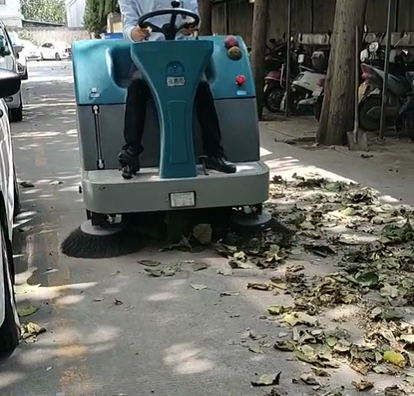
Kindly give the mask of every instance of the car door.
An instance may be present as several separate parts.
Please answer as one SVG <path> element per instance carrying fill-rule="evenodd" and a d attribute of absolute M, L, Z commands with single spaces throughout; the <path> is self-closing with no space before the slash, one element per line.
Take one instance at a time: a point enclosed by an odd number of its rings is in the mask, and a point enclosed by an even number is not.
<path fill-rule="evenodd" d="M 52 51 L 51 46 L 52 48 L 52 44 L 48 42 L 49 43 L 44 43 L 40 48 L 41 53 L 43 57 L 43 59 L 52 59 L 51 53 Z"/>

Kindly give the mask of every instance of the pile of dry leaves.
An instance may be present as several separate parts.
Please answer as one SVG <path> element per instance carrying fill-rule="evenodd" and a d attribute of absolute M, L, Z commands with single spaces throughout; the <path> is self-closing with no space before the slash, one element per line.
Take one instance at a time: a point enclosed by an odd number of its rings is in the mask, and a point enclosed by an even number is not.
<path fill-rule="evenodd" d="M 216 246 L 219 253 L 229 258 L 231 268 L 278 268 L 286 261 L 298 260 L 298 264 L 290 265 L 282 275 L 272 277 L 266 282 L 249 283 L 246 287 L 290 296 L 293 303 L 288 306 L 277 304 L 268 307 L 268 316 L 290 330 L 281 334 L 274 346 L 277 350 L 293 353 L 298 360 L 309 363 L 314 371 L 302 375 L 301 380 L 312 386 L 314 391 L 325 391 L 317 394 L 341 395 L 340 391 L 326 391 L 318 377 L 330 376 L 328 369 L 337 368 L 345 364 L 364 376 L 370 373 L 397 375 L 404 380 L 400 384 L 381 390 L 386 395 L 414 395 L 414 325 L 414 227 L 414 208 L 402 205 L 395 206 L 382 203 L 372 189 L 342 182 L 331 182 L 318 176 L 302 177 L 294 175 L 293 181 L 287 182 L 277 176 L 271 185 L 271 199 L 267 205 L 277 221 L 289 227 L 294 236 L 287 244 L 285 238 L 270 231 L 260 239 L 253 239 L 247 246 L 239 247 L 223 245 Z M 337 319 L 337 326 L 329 329 L 323 322 L 324 313 L 339 306 L 352 306 L 351 315 Z M 304 260 L 311 264 L 332 266 L 334 270 L 324 274 L 315 274 L 303 265 Z M 363 339 L 355 340 L 349 332 L 338 325 L 342 322 L 352 323 L 363 333 Z M 360 382 L 353 382 L 353 386 L 360 391 L 374 388 L 375 384 L 364 377 Z M 276 389 L 269 394 L 278 394 Z"/>

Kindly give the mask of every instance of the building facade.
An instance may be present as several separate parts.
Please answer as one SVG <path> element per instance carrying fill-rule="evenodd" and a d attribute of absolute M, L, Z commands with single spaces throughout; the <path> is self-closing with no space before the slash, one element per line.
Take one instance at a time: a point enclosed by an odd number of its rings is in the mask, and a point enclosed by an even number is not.
<path fill-rule="evenodd" d="M 0 0 L 0 17 L 1 19 L 7 27 L 22 27 L 22 18 L 20 0 Z"/>
<path fill-rule="evenodd" d="M 67 26 L 70 28 L 79 28 L 83 27 L 83 19 L 85 10 L 86 0 L 66 0 L 65 5 L 66 3 L 67 21 Z"/>

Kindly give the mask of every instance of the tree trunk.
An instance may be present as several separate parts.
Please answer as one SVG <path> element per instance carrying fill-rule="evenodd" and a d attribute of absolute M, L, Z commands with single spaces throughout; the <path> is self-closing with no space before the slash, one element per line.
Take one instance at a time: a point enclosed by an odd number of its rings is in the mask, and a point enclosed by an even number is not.
<path fill-rule="evenodd" d="M 255 0 L 254 4 L 252 34 L 251 66 L 255 83 L 258 114 L 260 119 L 262 118 L 263 108 L 263 90 L 265 67 L 264 60 L 265 62 L 265 52 L 267 29 L 268 7 L 268 0 Z"/>
<path fill-rule="evenodd" d="M 366 8 L 367 4 L 367 0 L 336 0 L 336 5 L 335 16 L 327 78 L 325 84 L 325 93 L 320 122 L 317 134 L 317 140 L 319 144 L 326 145 L 341 145 L 346 144 L 346 132 L 353 129 L 354 115 L 355 83 L 355 31 L 357 24 L 362 35 Z M 357 39 L 361 41 L 361 36 Z"/>
<path fill-rule="evenodd" d="M 201 16 L 201 21 L 200 32 L 199 32 L 201 36 L 208 36 L 212 35 L 212 5 L 211 0 L 198 0 L 200 16 Z"/>

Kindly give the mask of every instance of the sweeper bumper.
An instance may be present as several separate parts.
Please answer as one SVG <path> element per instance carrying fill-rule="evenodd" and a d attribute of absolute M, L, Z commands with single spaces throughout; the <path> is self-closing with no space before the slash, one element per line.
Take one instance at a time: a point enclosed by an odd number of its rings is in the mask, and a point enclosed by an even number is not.
<path fill-rule="evenodd" d="M 196 209 L 227 207 L 237 207 L 261 204 L 268 199 L 268 190 L 269 170 L 265 164 L 259 161 L 255 162 L 237 163 L 237 172 L 233 174 L 225 174 L 210 170 L 205 171 L 201 165 L 197 166 L 198 176 L 190 178 L 170 179 L 160 179 L 158 168 L 143 168 L 137 177 L 130 180 L 125 180 L 121 178 L 118 170 L 106 170 L 84 171 L 82 177 L 83 197 L 86 208 L 89 212 L 111 214 L 136 213 L 187 209 L 191 208 Z"/>

